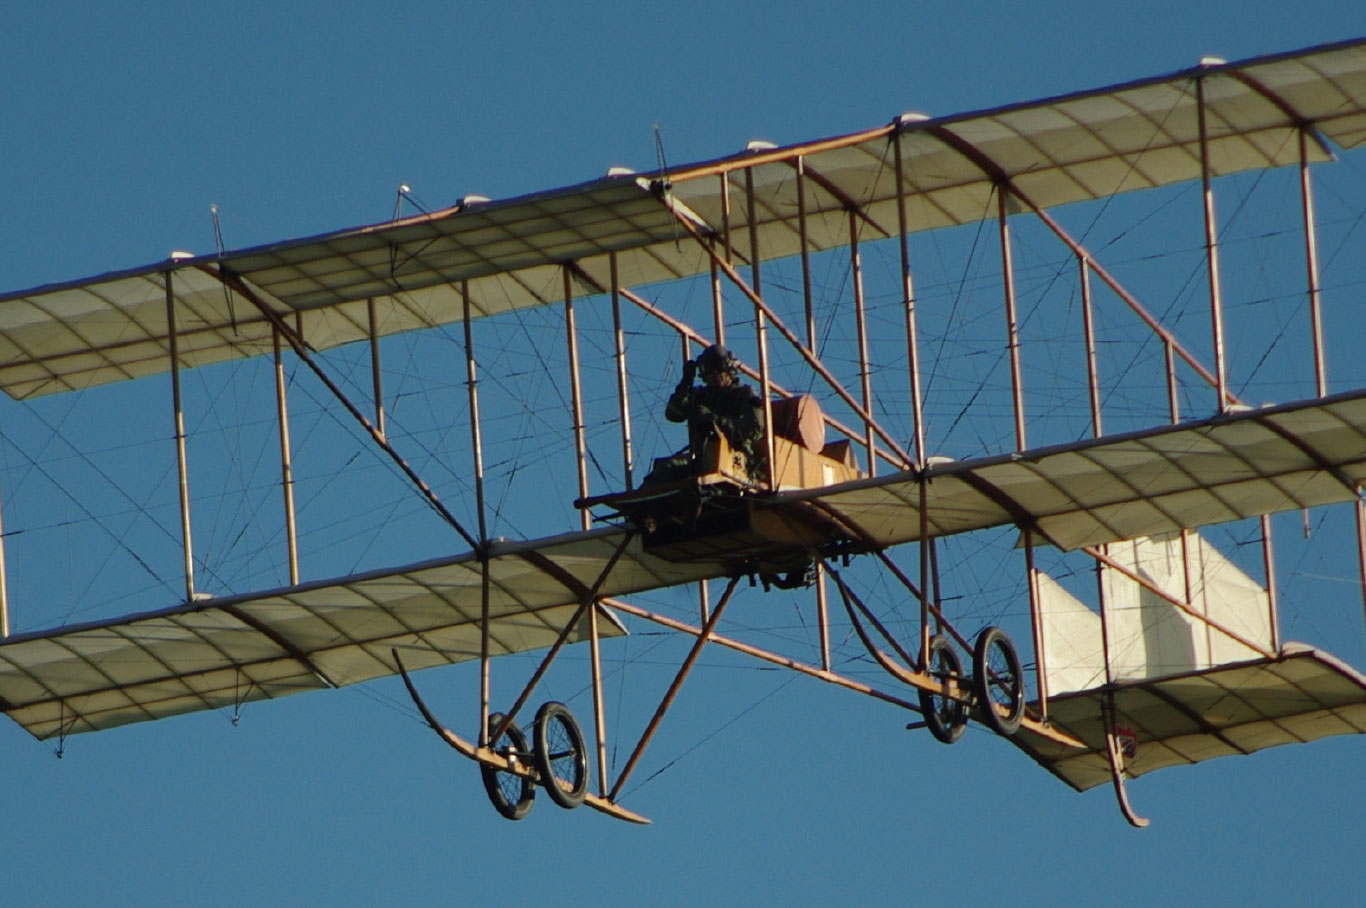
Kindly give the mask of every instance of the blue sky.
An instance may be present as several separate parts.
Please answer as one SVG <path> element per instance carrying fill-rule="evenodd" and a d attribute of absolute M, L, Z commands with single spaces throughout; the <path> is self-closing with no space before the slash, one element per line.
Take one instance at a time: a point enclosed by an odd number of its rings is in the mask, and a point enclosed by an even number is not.
<path fill-rule="evenodd" d="M 1254 904 L 1354 899 L 1362 886 L 1362 741 L 1342 738 L 1152 775 L 1130 787 L 1139 810 L 1155 820 L 1146 832 L 1127 828 L 1102 789 L 1080 796 L 980 729 L 950 749 L 902 729 L 908 715 L 827 686 L 715 657 L 688 688 L 632 786 L 630 805 L 656 821 L 644 830 L 540 802 L 527 822 L 505 823 L 488 806 L 476 771 L 423 729 L 392 682 L 248 707 L 238 726 L 216 712 L 71 739 L 61 760 L 13 724 L 0 725 L 6 779 L 0 853 L 8 904 L 322 904 L 550 898 L 562 903 L 694 904 L 704 898 L 766 905 L 990 898 L 1043 902 Z M 407 3 L 400 12 L 369 3 L 141 4 L 135 9 L 57 2 L 3 12 L 0 109 L 0 291 L 154 262 L 175 249 L 213 251 L 209 204 L 219 205 L 227 246 L 240 247 L 388 218 L 400 181 L 430 208 L 474 192 L 498 199 L 595 178 L 612 165 L 652 168 L 656 121 L 672 164 L 719 156 L 757 138 L 786 143 L 878 125 L 909 109 L 944 115 L 1171 72 L 1211 54 L 1234 59 L 1366 35 L 1366 12 L 1327 2 L 928 4 L 701 3 L 688 5 Z M 9 545 L 17 625 L 25 630 L 85 617 L 82 596 L 131 612 L 173 603 L 163 589 L 135 601 L 103 591 L 87 567 L 57 524 L 80 515 L 30 472 L 17 445 L 0 443 L 6 529 L 27 528 L 38 543 Z M 147 438 L 165 438 L 166 402 L 156 389 L 121 389 L 41 409 L 44 423 L 0 399 L 0 425 L 17 443 L 43 445 L 44 428 L 127 434 L 129 453 L 113 460 L 134 475 Z M 430 554 L 418 515 L 412 536 L 375 535 L 363 552 L 332 543 L 355 528 L 319 502 L 312 578 Z M 1295 633 L 1363 665 L 1360 601 L 1348 595 L 1296 616 Z M 625 715 L 652 709 L 677 647 L 644 634 L 630 643 L 644 678 L 619 689 Z M 477 675 L 467 666 L 418 676 L 439 715 L 469 717 Z M 228 438 L 252 395 L 224 382 L 190 392 L 227 415 L 196 420 L 202 438 Z M 1334 336 L 1337 390 L 1361 386 L 1360 328 L 1345 316 Z M 791 607 L 749 598 L 740 625 L 789 624 Z M 206 504 L 221 521 L 205 538 L 258 523 Z M 233 486 L 214 477 L 199 486 L 226 501 Z M 416 363 L 442 347 L 392 347 Z M 1259 343 L 1248 337 L 1239 366 L 1247 375 Z M 580 696 L 581 684 L 557 677 L 558 696 Z M 1339 582 L 1356 571 L 1346 559 L 1327 568 Z M 1198 209 L 1188 208 L 1179 230 L 1199 232 Z M 298 408 L 329 433 L 318 404 Z M 1360 163 L 1333 165 L 1365 184 Z M 317 483 L 323 499 L 353 491 Z"/>

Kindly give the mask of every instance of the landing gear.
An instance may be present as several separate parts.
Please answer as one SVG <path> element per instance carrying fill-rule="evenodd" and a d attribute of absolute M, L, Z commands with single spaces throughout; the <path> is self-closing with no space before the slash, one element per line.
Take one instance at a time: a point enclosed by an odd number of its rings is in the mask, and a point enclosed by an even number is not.
<path fill-rule="evenodd" d="M 925 672 L 943 688 L 939 691 L 919 689 L 918 694 L 925 725 L 940 742 L 952 744 L 962 737 L 970 712 L 1002 736 L 1011 736 L 1018 730 L 1024 717 L 1025 703 L 1024 677 L 1019 657 L 1009 637 L 1000 627 L 991 626 L 979 635 L 974 649 L 971 681 L 964 673 L 961 660 L 952 640 L 940 634 L 929 640 L 929 664 Z"/>
<path fill-rule="evenodd" d="M 529 814 L 534 802 L 536 781 L 544 786 L 548 795 L 560 806 L 571 809 L 582 804 L 587 794 L 588 778 L 587 748 L 580 728 L 569 709 L 562 703 L 550 700 L 538 711 L 533 728 L 533 746 L 529 746 L 525 735 L 515 722 L 510 722 L 501 737 L 489 743 L 489 748 L 516 766 L 529 770 L 534 762 L 535 776 L 481 764 L 481 776 L 490 800 L 501 815 L 512 820 L 520 820 Z M 504 720 L 503 714 L 496 713 L 489 716 L 490 736 Z"/>
<path fill-rule="evenodd" d="M 520 820 L 527 816 L 533 807 L 535 792 L 534 784 L 529 777 L 481 764 L 481 774 L 486 791 L 496 810 L 507 819 Z M 523 762 L 530 754 L 525 736 L 515 722 L 509 722 L 502 736 L 489 742 L 489 748 L 514 764 Z M 489 716 L 489 734 L 494 734 L 504 718 L 502 713 L 494 713 Z"/>
<path fill-rule="evenodd" d="M 919 693 L 919 700 L 926 726 L 939 741 L 948 744 L 955 743 L 962 735 L 967 725 L 967 707 L 965 702 L 942 693 L 932 693 L 922 689 Z M 961 661 L 949 638 L 937 634 L 929 640 L 929 674 L 941 684 L 962 689 L 963 673 Z"/>
<path fill-rule="evenodd" d="M 1012 736 L 1018 729 L 1024 716 L 1025 696 L 1023 673 L 1018 655 L 1008 635 L 1000 627 L 992 626 L 984 630 L 977 639 L 973 662 L 973 685 L 976 698 L 984 722 L 1003 736 Z"/>
<path fill-rule="evenodd" d="M 568 708 L 562 703 L 551 701 L 544 704 L 537 713 L 533 730 L 534 754 L 537 771 L 541 782 L 550 798 L 560 806 L 569 809 L 580 806 L 585 799 L 588 785 L 588 760 L 584 737 L 577 722 Z"/>

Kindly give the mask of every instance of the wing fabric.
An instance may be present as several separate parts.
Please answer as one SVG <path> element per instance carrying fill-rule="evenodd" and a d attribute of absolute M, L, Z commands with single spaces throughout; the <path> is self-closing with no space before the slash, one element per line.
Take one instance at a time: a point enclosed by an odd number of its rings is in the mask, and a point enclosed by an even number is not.
<path fill-rule="evenodd" d="M 101 623 L 13 637 L 0 644 L 0 707 L 35 737 L 44 739 L 333 686 L 343 686 L 397 673 L 389 649 L 397 647 L 410 670 L 480 657 L 481 564 L 472 553 L 452 558 L 248 596 L 218 599 Z M 595 583 L 625 537 L 621 530 L 602 530 L 522 543 L 494 543 L 490 563 L 491 653 L 498 655 L 549 647 L 576 612 L 581 596 Z M 600 595 L 618 595 L 715 576 L 720 569 L 706 564 L 675 565 L 644 555 L 634 539 L 603 582 Z M 600 605 L 600 634 L 614 636 L 625 632 L 608 610 Z M 571 642 L 588 638 L 585 620 L 569 636 Z"/>
<path fill-rule="evenodd" d="M 330 686 L 341 686 L 396 673 L 388 649 L 401 646 L 410 667 L 423 667 L 477 658 L 480 646 L 481 575 L 478 558 L 467 555 L 255 595 L 214 600 L 102 623 L 14 637 L 0 643 L 0 708 L 41 739 Z M 1354 498 L 1353 484 L 1366 479 L 1366 391 L 1321 400 L 1227 415 L 1195 423 L 1006 457 L 930 467 L 928 522 L 933 536 L 1012 523 L 1030 524 L 1065 548 L 1150 535 L 1284 509 L 1314 506 Z M 492 651 L 497 655 L 551 645 L 622 541 L 622 531 L 613 529 L 494 546 L 490 562 Z M 866 541 L 886 546 L 919 538 L 918 479 L 905 472 L 811 492 L 775 495 L 773 503 L 808 501 L 832 514 Z M 719 576 L 726 570 L 718 563 L 675 564 L 645 554 L 634 539 L 604 581 L 599 594 L 613 596 Z"/>
<path fill-rule="evenodd" d="M 1134 540 L 1110 546 L 1107 554 L 1174 600 L 1190 599 L 1182 609 L 1113 568 L 1102 569 L 1099 611 L 1083 603 L 1045 574 L 1039 579 L 1050 724 L 1086 743 L 1084 749 L 1065 748 L 1026 731 L 1012 740 L 1046 768 L 1079 791 L 1111 781 L 1104 713 L 1112 708 L 1127 775 L 1132 777 L 1163 768 L 1336 735 L 1366 732 L 1366 676 L 1322 652 L 1293 642 L 1276 654 L 1272 625 L 1273 607 L 1266 588 L 1227 559 L 1197 532 L 1179 536 Z"/>
<path fill-rule="evenodd" d="M 1133 778 L 1169 766 L 1193 764 L 1218 757 L 1245 754 L 1282 744 L 1303 743 L 1337 735 L 1366 733 L 1366 676 L 1328 655 L 1301 644 L 1289 643 L 1276 658 L 1261 658 L 1177 676 L 1117 685 L 1114 694 L 1115 720 L 1133 755 L 1125 759 L 1125 773 Z M 1066 747 L 1024 731 L 1010 739 L 1043 766 L 1079 792 L 1111 781 L 1102 715 L 1108 696 L 1105 691 L 1091 690 L 1049 699 L 1050 724 L 1088 744 L 1085 750 Z"/>
<path fill-rule="evenodd" d="M 191 367 L 270 352 L 273 327 L 259 306 L 286 320 L 315 349 L 462 320 L 466 288 L 476 316 L 561 300 L 563 263 L 573 262 L 595 285 L 578 284 L 577 294 L 610 286 L 613 256 L 623 285 L 638 286 L 707 272 L 710 260 L 695 246 L 677 244 L 677 227 L 646 179 L 627 175 L 495 202 L 471 199 L 430 214 L 212 256 L 177 258 L 140 268 L 0 296 L 0 386 L 16 400 L 169 371 L 167 297 L 174 299 L 182 366 Z M 729 219 L 731 247 L 750 250 L 753 230 L 764 259 L 799 253 L 795 166 L 799 158 L 809 176 L 806 239 L 814 251 L 848 244 L 848 210 L 856 207 L 875 233 L 889 235 L 898 223 L 899 196 L 907 198 L 908 231 L 974 222 L 994 211 L 993 194 L 1003 181 L 1041 208 L 1200 178 L 1197 81 L 1203 86 L 1211 166 L 1217 175 L 1297 163 L 1303 129 L 1350 149 L 1366 140 L 1366 42 L 1356 41 L 1223 65 L 976 113 L 933 119 L 906 117 L 872 130 L 689 166 L 669 174 L 675 201 L 695 215 L 703 232 L 719 230 L 731 185 L 745 169 L 755 185 L 756 224 L 747 224 L 739 206 Z M 1309 142 L 1309 160 L 1330 160 L 1326 146 Z M 229 305 L 223 278 L 249 301 Z M 379 316 L 372 327 L 368 316 L 371 300 Z"/>
<path fill-rule="evenodd" d="M 1221 415 L 1202 421 L 984 459 L 928 467 L 927 512 L 929 535 L 938 536 L 1012 523 L 1035 530 L 1039 539 L 1067 550 L 1100 543 L 1156 535 L 1275 512 L 1355 500 L 1357 485 L 1366 481 L 1366 391 L 1360 390 L 1322 399 Z M 808 500 L 854 529 L 856 536 L 883 546 L 920 539 L 920 481 L 914 472 L 903 472 L 814 491 L 784 494 L 779 500 Z"/>

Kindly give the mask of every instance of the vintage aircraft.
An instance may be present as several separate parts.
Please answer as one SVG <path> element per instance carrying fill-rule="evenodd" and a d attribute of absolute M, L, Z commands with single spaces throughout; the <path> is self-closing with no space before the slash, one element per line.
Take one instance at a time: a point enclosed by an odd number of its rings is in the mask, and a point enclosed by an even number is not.
<path fill-rule="evenodd" d="M 1270 514 L 1354 507 L 1357 551 L 1366 552 L 1366 387 L 1329 394 L 1311 166 L 1366 143 L 1366 40 L 1233 63 L 1214 60 L 1159 78 L 951 117 L 904 114 L 877 129 L 782 147 L 755 142 L 739 154 L 642 175 L 616 168 L 599 180 L 500 201 L 469 195 L 450 208 L 309 238 L 208 255 L 176 254 L 154 265 L 0 295 L 0 383 L 18 408 L 70 393 L 113 407 L 116 383 L 170 385 L 184 594 L 157 609 L 10 635 L 4 551 L 0 548 L 0 707 L 39 741 L 399 674 L 428 725 L 479 766 L 492 803 L 507 818 L 525 817 L 539 788 L 559 804 L 647 822 L 620 802 L 624 786 L 708 643 L 919 712 L 912 724 L 951 744 L 975 718 L 1079 791 L 1110 781 L 1131 823 L 1126 780 L 1160 768 L 1366 729 L 1366 676 L 1322 651 L 1282 640 Z M 270 363 L 283 538 L 272 550 L 283 583 L 234 590 L 194 544 L 183 375 L 236 373 Z M 1245 402 L 1230 359 L 1216 182 L 1243 174 L 1293 173 L 1300 284 L 1309 394 L 1278 405 Z M 430 558 L 303 580 L 289 394 L 299 388 L 352 422 L 426 506 L 412 545 Z M 1052 212 L 1065 205 L 1090 213 L 1162 192 L 1180 193 L 1204 233 L 1198 251 L 1203 319 L 1182 321 L 1169 299 L 1159 317 Z M 763 411 L 763 468 L 756 473 L 725 432 L 694 433 L 687 476 L 643 484 L 637 451 L 665 454 L 678 440 L 655 421 L 674 366 L 715 342 L 737 351 Z M 695 638 L 628 758 L 610 780 L 602 650 L 631 623 Z M 746 579 L 753 596 L 812 596 L 815 646 L 784 653 L 718 631 Z M 396 425 L 381 352 L 394 336 L 436 339 L 441 355 L 408 348 L 441 412 L 422 432 Z M 526 737 L 516 722 L 566 645 L 588 642 L 593 746 L 564 702 L 545 702 Z M 478 723 L 462 736 L 439 720 L 414 686 L 412 670 L 478 660 Z M 996 582 L 1001 560 L 942 566 L 946 547 L 991 533 L 999 554 L 1021 552 L 1020 610 L 984 621 L 967 582 Z M 914 247 L 957 229 L 971 231 L 960 286 L 917 292 Z M 490 676 L 495 656 L 546 650 L 510 707 L 494 711 Z M 878 687 L 831 656 L 843 632 L 890 679 Z M 1017 271 L 1026 229 L 1061 255 L 1066 266 Z M 492 532 L 510 496 L 519 497 L 535 531 L 510 540 Z M 695 617 L 642 605 L 638 596 L 687 585 Z M 547 468 L 533 479 L 504 453 L 539 435 Z M 466 451 L 445 463 L 423 432 L 468 432 Z M 977 350 L 959 358 L 949 342 L 971 307 Z M 973 276 L 988 227 L 1000 254 L 988 282 Z M 552 536 L 544 518 L 574 503 L 579 528 Z M 887 609 L 870 604 L 873 578 L 900 591 Z M 1214 537 L 1232 525 L 1241 536 L 1231 555 Z M 346 372 L 368 372 L 364 404 Z M 364 501 L 363 481 L 333 506 Z M 117 554 L 155 572 L 122 540 Z M 498 483 L 485 474 L 490 452 L 500 456 Z M 1102 377 L 1102 359 L 1131 367 Z M 35 522 L 15 504 L 11 526 Z M 1124 266 L 1142 276 L 1144 254 Z"/>

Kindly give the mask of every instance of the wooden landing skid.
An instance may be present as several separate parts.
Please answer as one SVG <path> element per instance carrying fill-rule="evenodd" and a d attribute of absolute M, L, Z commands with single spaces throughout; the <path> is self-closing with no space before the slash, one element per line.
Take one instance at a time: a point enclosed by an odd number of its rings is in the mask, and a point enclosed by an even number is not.
<path fill-rule="evenodd" d="M 400 674 L 412 699 L 429 726 L 450 746 L 463 755 L 481 764 L 531 780 L 539 784 L 539 776 L 533 768 L 518 762 L 512 762 L 500 754 L 488 748 L 475 746 L 462 738 L 436 719 L 417 691 L 396 650 L 391 650 Z M 602 813 L 629 822 L 648 826 L 653 822 L 648 818 L 633 812 L 606 798 L 589 792 L 584 799 L 585 804 Z"/>

